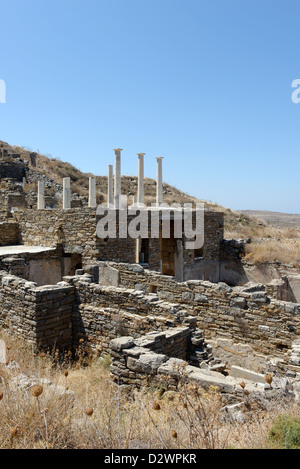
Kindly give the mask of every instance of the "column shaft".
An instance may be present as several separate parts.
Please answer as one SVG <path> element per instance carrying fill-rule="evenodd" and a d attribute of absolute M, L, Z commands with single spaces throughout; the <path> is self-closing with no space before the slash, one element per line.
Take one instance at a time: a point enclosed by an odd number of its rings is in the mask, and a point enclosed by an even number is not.
<path fill-rule="evenodd" d="M 113 169 L 113 165 L 109 165 L 108 168 L 108 188 L 107 199 L 108 207 L 112 208 L 114 205 L 114 188 Z"/>
<path fill-rule="evenodd" d="M 115 149 L 115 166 L 114 187 L 114 205 L 116 209 L 120 209 L 121 207 L 121 153 L 122 149 Z"/>
<path fill-rule="evenodd" d="M 70 178 L 68 177 L 63 179 L 63 208 L 64 210 L 72 208 L 71 207 L 71 195 L 70 182 Z"/>
<path fill-rule="evenodd" d="M 37 206 L 38 210 L 44 210 L 45 208 L 45 204 L 44 187 L 44 182 L 42 181 L 38 181 L 38 195 Z"/>
<path fill-rule="evenodd" d="M 138 153 L 138 205 L 143 205 L 144 203 L 144 155 L 146 154 L 142 153 Z"/>
<path fill-rule="evenodd" d="M 157 205 L 159 205 L 163 203 L 163 187 L 162 168 L 162 163 L 163 157 L 157 157 L 157 182 L 156 201 Z"/>
<path fill-rule="evenodd" d="M 96 181 L 94 177 L 90 177 L 89 180 L 89 207 L 92 208 L 96 208 L 97 204 L 96 195 Z"/>

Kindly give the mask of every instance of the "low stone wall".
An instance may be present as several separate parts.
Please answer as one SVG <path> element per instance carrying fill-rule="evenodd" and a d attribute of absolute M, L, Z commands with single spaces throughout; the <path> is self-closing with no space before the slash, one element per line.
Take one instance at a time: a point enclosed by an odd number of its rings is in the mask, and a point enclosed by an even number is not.
<path fill-rule="evenodd" d="M 13 249 L 0 255 L 0 270 L 5 270 L 8 274 L 17 276 L 29 281 L 36 282 L 39 286 L 52 284 L 53 285 L 61 281 L 63 276 L 70 273 L 65 267 L 66 259 L 63 255 L 61 248 L 59 246 L 55 248 L 42 248 L 36 252 L 26 251 L 26 247 L 22 247 L 22 251 Z"/>
<path fill-rule="evenodd" d="M 191 331 L 189 327 L 179 327 L 170 329 L 163 332 L 152 332 L 147 334 L 140 338 L 134 339 L 131 337 L 123 337 L 114 339 L 110 342 L 110 346 L 112 362 L 110 369 L 114 379 L 119 381 L 120 384 L 124 384 L 138 386 L 142 386 L 157 373 L 159 366 L 168 361 L 170 357 L 177 358 L 181 361 L 186 361 L 188 354 L 188 344 Z"/>
<path fill-rule="evenodd" d="M 103 286 L 93 283 L 91 275 L 79 275 L 71 277 L 64 277 L 64 281 L 75 287 L 75 302 L 73 310 L 73 336 L 74 344 L 78 343 L 80 339 L 86 339 L 90 341 L 91 345 L 101 351 L 109 351 L 109 343 L 111 339 L 124 335 L 131 335 L 137 338 L 151 331 L 162 331 L 170 327 L 195 324 L 195 318 L 188 316 L 186 310 L 177 305 L 164 301 L 160 301 L 156 294 L 146 295 L 141 291 L 131 289 L 108 286 Z"/>
<path fill-rule="evenodd" d="M 201 388 L 209 391 L 212 387 L 219 392 L 219 396 L 223 403 L 223 414 L 234 418 L 235 413 L 241 409 L 240 405 L 247 407 L 253 402 L 259 402 L 263 405 L 267 405 L 270 399 L 281 400 L 299 400 L 300 392 L 299 374 L 289 372 L 284 379 L 270 363 L 268 377 L 272 376 L 271 386 L 266 374 L 258 373 L 238 366 L 230 365 L 224 369 L 222 364 L 210 366 L 205 361 L 198 367 L 192 366 L 186 361 L 176 356 L 179 349 L 175 345 L 184 346 L 180 338 L 187 333 L 186 328 L 167 329 L 164 333 L 150 333 L 139 339 L 135 339 L 129 336 L 113 339 L 110 344 L 112 362 L 110 368 L 112 378 L 120 387 L 121 391 L 131 392 L 136 388 L 140 388 L 146 385 L 159 388 L 161 392 L 182 390 L 182 386 Z M 293 346 L 293 360 L 299 364 L 300 350 L 298 339 Z M 162 340 L 164 347 L 159 346 Z M 211 363 L 218 361 L 214 359 Z"/>
<path fill-rule="evenodd" d="M 74 302 L 74 288 L 66 284 L 53 286 L 37 287 L 35 283 L 24 280 L 14 276 L 9 275 L 5 272 L 0 272 L 0 326 L 5 329 L 9 329 L 14 335 L 21 337 L 37 346 L 39 348 L 67 348 L 71 346 L 72 342 L 72 306 Z"/>
<path fill-rule="evenodd" d="M 189 365 L 186 361 L 171 355 L 173 350 L 169 349 L 168 352 L 163 350 L 154 351 L 155 345 L 155 338 L 153 339 L 152 334 L 148 334 L 140 339 L 134 339 L 130 336 L 113 339 L 110 344 L 112 362 L 110 369 L 113 380 L 119 384 L 121 389 L 126 388 L 131 390 L 134 388 L 139 388 L 146 385 L 157 386 L 165 390 L 177 390 L 179 385 L 184 383 L 187 384 L 193 383 L 202 388 L 209 390 L 212 386 L 219 391 L 228 402 L 242 400 L 243 396 L 243 391 L 240 385 L 240 373 L 236 379 L 232 376 L 206 369 L 200 369 L 197 367 Z M 242 370 L 244 374 L 243 378 L 248 392 L 259 394 L 263 399 L 271 389 L 265 387 L 264 377 L 262 376 L 263 382 L 257 380 L 257 375 L 253 374 L 249 374 L 248 370 Z M 164 335 L 164 340 L 176 343 L 178 338 L 185 331 L 181 328 L 173 330 L 167 330 Z"/>
<path fill-rule="evenodd" d="M 9 222 L 0 222 L 0 246 L 4 246 L 15 245 L 19 244 L 20 238 L 20 236 L 19 227 L 17 223 Z"/>

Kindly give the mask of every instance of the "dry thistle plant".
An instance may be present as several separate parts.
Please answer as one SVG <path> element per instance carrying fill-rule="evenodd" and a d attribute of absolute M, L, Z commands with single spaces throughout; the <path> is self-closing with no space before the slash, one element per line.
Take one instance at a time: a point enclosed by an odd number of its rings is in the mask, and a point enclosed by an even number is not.
<path fill-rule="evenodd" d="M 34 385 L 31 389 L 30 387 L 30 391 L 31 395 L 37 398 L 42 394 L 43 390 L 43 386 L 39 385 L 41 384 L 38 384 Z"/>
<path fill-rule="evenodd" d="M 92 416 L 94 412 L 92 408 L 87 408 L 85 411 L 85 413 L 86 415 L 91 417 Z"/>

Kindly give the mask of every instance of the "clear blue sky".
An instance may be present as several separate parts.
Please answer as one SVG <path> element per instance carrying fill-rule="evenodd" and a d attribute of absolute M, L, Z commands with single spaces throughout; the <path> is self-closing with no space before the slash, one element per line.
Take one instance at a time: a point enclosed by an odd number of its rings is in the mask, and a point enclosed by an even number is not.
<path fill-rule="evenodd" d="M 107 174 L 107 165 L 114 162 L 113 148 L 123 147 L 122 174 L 137 174 L 137 152 L 145 152 L 145 175 L 156 178 L 156 156 L 165 156 L 163 168 L 165 181 L 195 196 L 235 209 L 261 209 L 300 213 L 300 105 L 292 102 L 292 81 L 300 77 L 299 45 L 300 41 L 300 0 L 84 0 L 12 0 L 1 3 L 0 78 L 6 82 L 7 102 L 0 105 L 0 139 L 12 144 L 28 147 L 70 162 L 83 171 L 100 175 Z"/>

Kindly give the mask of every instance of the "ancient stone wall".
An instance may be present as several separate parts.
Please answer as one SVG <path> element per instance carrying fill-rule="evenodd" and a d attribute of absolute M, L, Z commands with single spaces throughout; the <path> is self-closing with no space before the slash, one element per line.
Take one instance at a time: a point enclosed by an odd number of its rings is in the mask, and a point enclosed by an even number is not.
<path fill-rule="evenodd" d="M 73 253 L 82 254 L 83 265 L 93 259 L 110 260 L 134 263 L 136 256 L 136 240 L 129 237 L 125 238 L 102 239 L 98 238 L 96 230 L 99 219 L 94 208 L 78 208 L 78 209 L 60 210 L 19 210 L 14 213 L 14 218 L 20 227 L 21 243 L 27 245 L 40 245 L 53 247 L 60 243 L 65 253 Z M 151 240 L 150 249 L 154 254 L 151 266 L 155 266 L 158 264 L 157 245 L 159 246 L 159 240 Z M 117 222 L 117 236 L 119 227 Z"/>
<path fill-rule="evenodd" d="M 110 344 L 112 363 L 110 370 L 114 379 L 120 384 L 133 385 L 139 387 L 144 385 L 157 374 L 159 366 L 167 362 L 169 358 L 177 358 L 179 362 L 187 360 L 187 350 L 189 341 L 190 331 L 190 327 L 178 327 L 176 328 L 168 329 L 163 332 L 151 332 L 142 337 L 135 339 L 131 337 L 124 337 L 113 339 Z"/>
<path fill-rule="evenodd" d="M 22 337 L 35 345 L 39 348 L 66 348 L 71 346 L 72 338 L 72 306 L 74 302 L 74 288 L 69 285 L 61 285 L 41 287 L 37 287 L 35 283 L 24 280 L 14 276 L 9 275 L 5 272 L 0 272 L 0 326 L 11 331 L 14 335 Z"/>
<path fill-rule="evenodd" d="M 206 339 L 222 338 L 235 342 L 249 345 L 254 353 L 281 358 L 286 362 L 288 362 L 292 344 L 300 333 L 300 304 L 281 301 L 267 295 L 264 285 L 254 284 L 248 284 L 242 287 L 231 287 L 222 283 L 215 284 L 205 281 L 190 281 L 179 283 L 172 277 L 164 276 L 152 271 L 145 270 L 140 266 L 132 266 L 124 264 L 108 263 L 108 266 L 119 271 L 119 286 L 128 289 L 135 289 L 147 295 L 156 292 L 158 300 L 167 301 L 176 307 L 187 312 L 188 316 L 196 317 L 198 328 L 203 329 Z M 238 357 L 233 357 L 238 366 Z"/>
<path fill-rule="evenodd" d="M 14 218 L 19 224 L 22 244 L 33 246 L 39 245 L 51 247 L 55 247 L 58 244 L 62 246 L 65 253 L 77 253 L 82 255 L 84 259 L 91 259 L 98 256 L 96 233 L 96 217 L 95 210 L 89 209 L 71 209 L 66 211 L 60 210 L 30 210 L 18 211 L 14 213 Z"/>
<path fill-rule="evenodd" d="M 22 243 L 28 245 L 37 245 L 54 246 L 61 243 L 66 253 L 77 253 L 82 254 L 85 266 L 89 259 L 97 259 L 118 262 L 134 263 L 137 257 L 136 248 L 136 240 L 127 235 L 119 236 L 119 211 L 116 212 L 116 229 L 115 238 L 100 239 L 97 235 L 97 225 L 104 216 L 96 216 L 96 210 L 87 208 L 64 210 L 19 210 L 14 213 L 14 219 L 19 223 Z M 199 262 L 195 263 L 195 256 L 199 255 L 192 249 L 185 249 L 186 241 L 183 237 L 183 245 L 180 260 L 175 241 L 171 254 L 172 258 L 176 254 L 183 275 L 182 279 L 197 278 L 208 278 L 212 280 L 218 280 L 219 266 L 220 246 L 223 235 L 223 213 L 205 212 L 205 239 Z M 154 270 L 161 270 L 161 254 L 165 252 L 161 239 L 151 238 L 149 224 L 149 238 L 143 242 L 146 246 L 147 254 L 147 265 Z M 128 225 L 135 216 L 128 216 Z"/>
<path fill-rule="evenodd" d="M 218 341 L 218 357 L 222 358 L 221 340 L 223 340 L 224 354 L 233 364 L 240 365 L 243 358 L 234 349 L 233 344 L 246 345 L 252 355 L 278 358 L 288 369 L 293 369 L 290 361 L 293 344 L 300 334 L 300 305 L 276 300 L 267 295 L 263 286 L 249 284 L 243 287 L 231 288 L 222 283 L 216 284 L 204 281 L 192 281 L 177 283 L 173 278 L 149 271 L 144 271 L 139 265 L 127 266 L 123 265 L 123 271 L 119 271 L 119 286 L 104 286 L 94 282 L 97 265 L 89 269 L 89 273 L 64 278 L 64 282 L 54 286 L 37 287 L 37 285 L 2 272 L 2 284 L 0 288 L 1 314 L 1 326 L 10 322 L 17 333 L 39 344 L 65 344 L 71 342 L 76 346 L 82 338 L 90 343 L 92 347 L 100 351 L 109 351 L 110 340 L 122 336 L 130 336 L 137 338 L 152 331 L 162 332 L 171 327 L 188 326 L 202 330 L 204 339 L 209 342 Z M 203 351 L 201 343 L 195 362 L 201 361 Z"/>
<path fill-rule="evenodd" d="M 4 246 L 15 245 L 19 244 L 20 238 L 19 227 L 17 223 L 9 222 L 0 222 L 0 246 Z"/>
<path fill-rule="evenodd" d="M 0 150 L 0 179 L 13 179 L 17 181 L 21 182 L 26 175 L 26 171 L 28 171 L 28 163 L 20 159 L 20 155 L 16 154 L 9 155 L 6 150 Z"/>
<path fill-rule="evenodd" d="M 64 281 L 75 287 L 75 304 L 73 310 L 73 334 L 74 344 L 78 343 L 80 339 L 87 339 L 99 350 L 109 350 L 109 343 L 111 339 L 122 335 L 130 335 L 137 337 L 154 330 L 161 331 L 171 326 L 175 327 L 179 325 L 194 323 L 195 319 L 188 316 L 185 310 L 174 304 L 160 301 L 155 294 L 146 295 L 141 291 L 109 286 L 103 286 L 93 283 L 90 275 L 81 275 L 72 277 L 64 277 Z"/>
<path fill-rule="evenodd" d="M 220 257 L 221 242 L 222 242 L 224 235 L 224 213 L 220 212 L 205 211 L 204 216 L 204 236 L 203 257 L 208 260 L 218 261 Z"/>
<path fill-rule="evenodd" d="M 112 362 L 110 369 L 113 380 L 120 386 L 120 390 L 131 391 L 135 388 L 139 388 L 143 386 L 150 386 L 158 389 L 162 392 L 170 390 L 174 391 L 178 390 L 183 391 L 186 386 L 190 389 L 218 389 L 219 396 L 223 403 L 222 411 L 232 418 L 235 412 L 240 411 L 241 407 L 251 405 L 249 401 L 245 405 L 245 396 L 250 394 L 252 402 L 268 402 L 271 398 L 278 399 L 297 399 L 299 394 L 299 382 L 296 376 L 290 376 L 283 379 L 279 374 L 272 375 L 272 386 L 266 383 L 266 375 L 232 365 L 221 371 L 220 365 L 211 367 L 203 362 L 200 368 L 189 364 L 185 361 L 162 351 L 155 352 L 156 337 L 158 336 L 158 343 L 160 334 L 148 334 L 142 338 L 136 339 L 129 336 L 111 340 L 110 345 Z M 163 333 L 164 341 L 177 343 L 180 334 L 185 333 L 184 329 L 178 328 L 167 330 Z M 159 402 L 156 402 L 156 409 L 159 410 Z M 295 359 L 299 361 L 299 351 Z M 299 343 L 294 346 L 299 349 Z"/>
<path fill-rule="evenodd" d="M 155 386 L 168 390 L 177 390 L 180 383 L 191 384 L 193 383 L 202 388 L 209 389 L 213 386 L 230 401 L 234 400 L 242 397 L 242 390 L 238 381 L 230 376 L 225 376 L 221 373 L 188 365 L 186 361 L 173 356 L 171 350 L 167 353 L 161 353 L 153 351 L 151 347 L 155 347 L 155 337 L 151 338 L 152 334 L 148 334 L 144 337 L 139 339 L 135 339 L 131 337 L 123 337 L 112 340 L 110 344 L 112 362 L 110 369 L 113 378 L 121 387 L 141 387 L 147 385 Z M 179 328 L 176 330 L 166 330 L 164 334 L 165 341 L 177 343 L 182 334 L 187 334 L 184 329 Z M 247 381 L 247 389 L 258 392 L 262 397 L 264 393 L 264 387 L 258 388 L 256 384 Z"/>
<path fill-rule="evenodd" d="M 8 274 L 17 276 L 30 281 L 36 282 L 39 286 L 46 285 L 52 285 L 61 281 L 64 275 L 74 275 L 80 259 L 77 254 L 71 255 L 64 254 L 59 246 L 55 248 L 38 248 L 36 252 L 32 252 L 29 247 L 26 251 L 26 247 L 20 246 L 21 249 L 15 248 L 10 249 L 0 254 L 0 270 L 5 270 Z"/>

